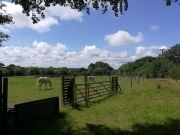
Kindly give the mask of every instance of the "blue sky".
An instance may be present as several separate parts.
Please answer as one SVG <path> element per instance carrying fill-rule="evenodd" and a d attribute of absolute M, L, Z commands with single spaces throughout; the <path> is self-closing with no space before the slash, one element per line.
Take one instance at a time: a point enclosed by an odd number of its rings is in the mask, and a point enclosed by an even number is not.
<path fill-rule="evenodd" d="M 169 48 L 179 42 L 180 28 L 180 20 L 178 14 L 180 11 L 180 6 L 174 4 L 170 7 L 166 7 L 164 0 L 129 0 L 129 6 L 128 10 L 118 17 L 114 16 L 110 9 L 106 14 L 101 15 L 101 10 L 97 11 L 91 10 L 91 15 L 88 15 L 84 12 L 78 12 L 68 8 L 50 7 L 46 12 L 47 17 L 38 24 L 33 25 L 30 19 L 21 13 L 21 7 L 8 3 L 6 9 L 14 18 L 15 24 L 1 27 L 0 30 L 8 33 L 11 37 L 9 41 L 5 43 L 5 46 L 0 49 L 0 61 L 6 65 L 10 64 L 14 64 L 22 66 L 30 66 L 47 67 L 52 66 L 57 67 L 61 67 L 65 66 L 70 67 L 87 67 L 91 62 L 102 61 L 106 62 L 115 68 L 117 68 L 124 63 L 146 56 L 156 56 L 160 53 L 159 48 Z"/>

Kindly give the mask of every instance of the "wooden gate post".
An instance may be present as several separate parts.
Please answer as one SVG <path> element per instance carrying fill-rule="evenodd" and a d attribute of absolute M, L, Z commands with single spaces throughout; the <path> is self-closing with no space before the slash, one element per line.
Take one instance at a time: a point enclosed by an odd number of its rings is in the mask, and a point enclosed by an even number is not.
<path fill-rule="evenodd" d="M 2 102 L 3 101 L 2 97 L 3 99 L 2 94 L 2 71 L 0 69 L 0 120 L 2 120 L 2 111 L 3 113 L 2 106 Z"/>
<path fill-rule="evenodd" d="M 75 80 L 76 76 L 74 74 L 73 77 L 71 84 L 72 86 L 72 97 L 73 99 L 72 100 L 73 104 L 76 104 L 76 96 L 77 98 L 76 93 L 76 89 L 75 82 L 76 78 Z"/>
<path fill-rule="evenodd" d="M 7 125 L 7 110 L 8 96 L 8 78 L 3 78 L 3 103 L 2 107 L 3 109 L 2 113 L 3 119 L 3 124 L 6 125 Z"/>
<path fill-rule="evenodd" d="M 84 76 L 85 82 L 85 99 L 86 105 L 89 105 L 89 82 L 87 78 L 87 75 Z"/>
<path fill-rule="evenodd" d="M 112 76 L 111 79 L 111 93 L 114 94 L 118 93 L 118 77 L 116 76 Z"/>
<path fill-rule="evenodd" d="M 63 106 L 64 103 L 64 75 L 62 75 L 61 78 L 61 102 Z"/>
<path fill-rule="evenodd" d="M 70 77 L 69 77 L 62 75 L 61 86 L 62 84 L 61 88 L 62 90 L 62 94 L 61 99 L 62 97 L 62 103 L 63 105 L 68 104 L 72 104 L 76 103 L 76 95 L 75 80 L 75 75 Z"/>

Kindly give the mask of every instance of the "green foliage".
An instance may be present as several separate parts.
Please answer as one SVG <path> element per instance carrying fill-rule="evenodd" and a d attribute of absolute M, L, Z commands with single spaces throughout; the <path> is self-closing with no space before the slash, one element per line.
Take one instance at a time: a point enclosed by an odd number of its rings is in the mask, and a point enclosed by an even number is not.
<path fill-rule="evenodd" d="M 7 6 L 0 1 L 0 12 L 1 10 L 0 15 L 0 25 L 10 24 L 13 23 L 12 16 L 8 14 L 6 14 L 6 13 L 3 9 L 3 7 Z M 9 37 L 10 36 L 0 31 L 0 48 L 3 44 L 3 42 L 8 40 Z"/>
<path fill-rule="evenodd" d="M 4 67 L 5 65 L 2 63 L 0 63 L 0 67 Z"/>
<path fill-rule="evenodd" d="M 161 70 L 161 55 L 157 57 L 151 57 L 149 56 L 138 59 L 135 61 L 134 62 L 125 64 L 120 67 L 118 73 L 120 75 L 124 75 L 129 76 L 132 72 L 132 75 L 137 76 L 135 75 L 140 75 L 145 76 L 149 78 L 152 78 L 161 77 L 162 72 L 163 74 L 166 77 L 172 77 L 172 72 L 175 72 L 178 67 L 179 69 L 180 59 L 180 44 L 176 44 L 176 45 L 172 47 L 166 51 L 164 53 L 163 58 L 162 71 Z"/>
<path fill-rule="evenodd" d="M 176 80 L 180 80 L 180 65 L 174 68 L 173 69 L 171 73 L 171 77 L 175 80 L 178 81 Z"/>
<path fill-rule="evenodd" d="M 28 16 L 30 16 L 32 10 L 32 19 L 33 23 L 38 23 L 36 22 L 40 21 L 39 14 L 43 19 L 45 16 L 44 11 L 46 7 L 48 7 L 52 5 L 54 6 L 58 5 L 66 7 L 71 7 L 69 8 L 75 9 L 79 11 L 85 10 L 89 15 L 90 13 L 90 9 L 93 8 L 97 10 L 100 9 L 101 9 L 103 14 L 104 13 L 108 10 L 108 7 L 112 7 L 111 8 L 114 12 L 115 16 L 117 16 L 120 14 L 121 14 L 128 9 L 128 0 L 95 0 L 91 1 L 87 0 L 51 0 L 30 0 L 32 1 L 26 0 L 14 0 L 12 1 L 16 3 L 14 4 L 20 4 L 23 8 L 23 13 L 24 13 Z"/>
<path fill-rule="evenodd" d="M 176 44 L 175 46 L 171 47 L 172 48 L 164 52 L 165 57 L 167 58 L 176 64 L 179 64 L 180 62 L 180 44 Z"/>
<path fill-rule="evenodd" d="M 51 5 L 55 6 L 57 5 L 65 7 L 69 7 L 76 10 L 81 11 L 85 10 L 88 13 L 86 14 L 90 14 L 90 9 L 92 8 L 97 10 L 101 9 L 103 14 L 106 13 L 109 8 L 110 7 L 116 17 L 128 10 L 128 0 L 37 0 L 30 0 L 32 1 L 26 0 L 12 0 L 15 4 L 19 4 L 23 7 L 23 11 L 22 12 L 26 14 L 28 16 L 30 16 L 31 13 L 33 23 L 36 23 L 40 21 L 40 17 L 39 17 L 40 15 L 42 19 L 43 17 L 44 19 L 45 15 L 44 11 L 46 7 L 50 7 Z M 172 2 L 178 3 L 179 0 L 165 0 L 167 6 L 170 6 Z"/>
<path fill-rule="evenodd" d="M 62 74 L 66 75 L 67 74 L 85 74 L 87 73 L 87 69 L 85 68 L 69 68 L 65 67 L 57 68 L 51 67 L 47 68 L 33 67 L 25 67 L 17 66 L 13 64 L 11 64 L 7 66 L 6 66 L 2 63 L 0 63 L 0 67 L 2 67 L 1 69 L 3 76 L 23 76 L 30 75 L 28 76 L 35 75 L 57 75 L 57 76 Z"/>
<path fill-rule="evenodd" d="M 87 75 L 110 75 L 113 70 L 113 69 L 109 64 L 102 62 L 96 62 L 95 64 L 91 63 L 88 67 L 87 73 L 89 74 Z"/>
<path fill-rule="evenodd" d="M 169 6 L 173 3 L 178 3 L 180 6 L 179 0 L 166 0 L 166 5 Z"/>

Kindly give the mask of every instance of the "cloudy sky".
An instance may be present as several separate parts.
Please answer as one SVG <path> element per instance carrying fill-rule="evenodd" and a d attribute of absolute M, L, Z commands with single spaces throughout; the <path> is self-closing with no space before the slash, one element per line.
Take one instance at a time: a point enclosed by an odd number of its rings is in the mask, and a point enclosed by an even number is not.
<path fill-rule="evenodd" d="M 11 14 L 15 23 L 11 25 L 0 26 L 0 31 L 8 33 L 11 37 L 9 41 L 5 43 L 5 46 L 0 48 L 0 63 L 4 63 L 6 65 L 13 64 L 23 66 L 30 66 L 47 67 L 51 66 L 56 67 L 87 67 L 92 62 L 101 61 L 109 63 L 112 67 L 117 68 L 124 63 L 146 56 L 157 56 L 160 52 L 159 48 L 169 48 L 180 41 L 180 20 L 179 18 L 180 6 L 175 4 L 170 7 L 166 7 L 164 0 L 153 0 L 149 1 L 139 0 L 129 0 L 129 7 L 128 11 L 116 18 L 110 10 L 105 14 L 102 15 L 101 11 L 97 11 L 91 10 L 91 15 L 88 15 L 84 12 L 79 12 L 66 7 L 50 7 L 46 9 L 46 18 L 42 20 L 37 24 L 32 24 L 31 19 L 22 14 L 22 10 L 21 6 L 6 2 L 7 7 L 5 8 L 7 13 Z"/>

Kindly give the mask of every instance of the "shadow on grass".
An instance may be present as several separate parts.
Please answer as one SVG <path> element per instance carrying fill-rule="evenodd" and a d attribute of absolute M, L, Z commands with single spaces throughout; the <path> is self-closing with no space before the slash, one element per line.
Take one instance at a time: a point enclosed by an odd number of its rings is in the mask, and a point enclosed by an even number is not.
<path fill-rule="evenodd" d="M 180 135 L 180 120 L 176 120 L 170 119 L 164 124 L 146 124 L 148 123 L 140 124 L 136 124 L 133 126 L 131 131 L 127 130 L 122 130 L 118 128 L 110 128 L 104 125 L 99 125 L 87 124 L 87 128 L 88 132 L 92 134 L 93 135 Z"/>
<path fill-rule="evenodd" d="M 59 116 L 52 118 L 43 119 L 34 121 L 35 122 L 27 122 L 23 124 L 19 125 L 17 125 L 14 127 L 10 127 L 6 130 L 3 133 L 1 129 L 0 130 L 0 135 L 180 135 L 180 120 L 169 119 L 166 123 L 162 124 L 146 124 L 148 123 L 140 124 L 135 124 L 132 128 L 132 130 L 123 130 L 119 128 L 111 128 L 104 125 L 86 124 L 86 128 L 80 129 L 78 129 L 73 126 L 77 123 L 75 123 L 69 118 L 68 114 L 62 113 Z"/>
<path fill-rule="evenodd" d="M 24 121 L 23 123 L 16 125 L 10 126 L 5 129 L 1 129 L 1 126 L 0 129 L 0 135 L 73 135 L 77 134 L 75 129 L 73 129 L 73 124 L 71 120 L 67 115 L 66 113 L 61 113 L 57 116 L 51 116 L 46 118 L 30 121 Z"/>

